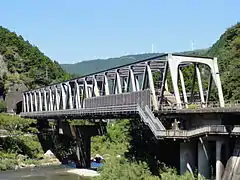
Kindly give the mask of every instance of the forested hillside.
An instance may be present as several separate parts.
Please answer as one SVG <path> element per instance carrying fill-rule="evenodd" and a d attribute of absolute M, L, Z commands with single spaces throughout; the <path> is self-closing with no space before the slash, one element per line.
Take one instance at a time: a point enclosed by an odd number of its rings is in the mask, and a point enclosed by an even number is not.
<path fill-rule="evenodd" d="M 102 59 L 98 59 L 86 61 L 84 61 L 74 64 L 61 64 L 62 68 L 68 72 L 79 76 L 80 75 L 84 75 L 108 69 L 113 67 L 120 66 L 126 64 L 132 63 L 143 59 L 149 58 L 154 56 L 164 54 L 162 53 L 147 53 L 145 54 L 129 55 L 116 58 Z M 202 49 L 204 50 L 188 51 L 180 53 L 182 54 L 188 54 L 197 55 L 201 55 L 206 53 L 207 49 Z"/>
<path fill-rule="evenodd" d="M 7 90 L 10 84 L 15 83 L 23 83 L 29 88 L 34 88 L 40 86 L 47 85 L 54 82 L 59 81 L 66 79 L 70 77 L 60 66 L 57 61 L 53 61 L 42 53 L 37 47 L 32 45 L 27 41 L 24 40 L 22 36 L 18 36 L 16 33 L 12 32 L 5 28 L 0 26 L 0 67 L 1 65 L 0 72 L 0 88 L 2 93 Z"/>
<path fill-rule="evenodd" d="M 208 50 L 207 55 L 216 57 L 218 58 L 219 68 L 220 70 L 221 78 L 225 99 L 238 100 L 240 99 L 240 23 L 237 23 L 237 24 L 228 29 L 212 47 Z"/>

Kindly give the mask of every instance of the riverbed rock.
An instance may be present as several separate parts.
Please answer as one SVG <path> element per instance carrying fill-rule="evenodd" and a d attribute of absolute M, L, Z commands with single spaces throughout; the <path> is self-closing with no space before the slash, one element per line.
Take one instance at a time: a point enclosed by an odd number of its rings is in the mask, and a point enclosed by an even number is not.
<path fill-rule="evenodd" d="M 44 156 L 49 157 L 55 157 L 55 156 L 52 152 L 51 150 L 47 150 L 47 151 L 44 155 Z"/>
<path fill-rule="evenodd" d="M 28 157 L 26 155 L 18 154 L 17 157 L 17 159 L 26 159 Z"/>
<path fill-rule="evenodd" d="M 97 171 L 86 169 L 71 169 L 66 171 L 69 173 L 71 173 L 76 174 L 80 176 L 90 177 L 99 176 L 100 175 Z"/>

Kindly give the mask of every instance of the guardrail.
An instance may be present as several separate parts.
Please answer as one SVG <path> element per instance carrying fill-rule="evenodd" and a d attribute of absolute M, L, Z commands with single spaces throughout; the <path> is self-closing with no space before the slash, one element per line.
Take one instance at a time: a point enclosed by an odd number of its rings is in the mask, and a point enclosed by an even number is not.
<path fill-rule="evenodd" d="M 208 102 L 207 104 L 199 102 L 191 103 L 185 104 L 187 103 L 183 103 L 180 105 L 184 108 L 181 109 L 196 109 L 213 108 L 240 108 L 240 100 L 236 100 L 234 101 L 225 101 L 225 106 L 223 107 L 221 107 L 219 102 L 213 101 Z M 179 109 L 177 105 L 178 104 L 173 104 L 169 105 L 169 104 L 164 103 L 160 105 L 160 110 L 168 110 L 173 111 Z"/>
<path fill-rule="evenodd" d="M 140 116 L 144 122 L 150 129 L 154 135 L 157 139 L 168 138 L 180 138 L 184 139 L 189 138 L 196 136 L 200 136 L 206 134 L 218 134 L 225 135 L 230 133 L 233 134 L 240 134 L 240 126 L 238 125 L 232 127 L 232 130 L 228 131 L 227 126 L 223 125 L 210 125 L 198 127 L 194 129 L 185 130 L 177 129 L 170 129 L 166 130 L 164 126 L 162 125 L 160 120 L 154 116 L 153 115 L 147 116 L 146 111 L 145 109 L 145 111 L 139 106 L 138 105 L 137 109 Z M 144 108 L 147 109 L 147 106 Z M 163 128 L 160 127 L 163 126 Z"/>
<path fill-rule="evenodd" d="M 235 134 L 239 135 L 240 133 L 240 127 L 239 125 L 233 126 L 232 130 L 230 131 L 227 130 L 226 126 L 222 125 L 207 125 L 209 126 L 204 126 L 189 130 L 167 130 L 164 132 L 158 132 L 158 135 L 157 135 L 160 139 L 161 137 L 170 138 L 190 138 L 196 136 L 198 136 L 206 134 L 219 134 L 224 135 L 231 134 Z"/>
<path fill-rule="evenodd" d="M 56 117 L 60 118 L 61 117 L 67 118 L 68 117 L 79 117 L 87 115 L 95 115 L 102 114 L 100 115 L 109 114 L 114 114 L 119 113 L 117 114 L 135 113 L 137 110 L 137 105 L 124 105 L 122 106 L 114 106 L 106 107 L 90 108 L 76 109 L 72 109 L 53 111 L 46 111 L 30 112 L 20 113 L 21 117 L 32 118 L 39 118 L 37 117 L 44 118 L 48 118 L 52 117 L 52 118 Z"/>

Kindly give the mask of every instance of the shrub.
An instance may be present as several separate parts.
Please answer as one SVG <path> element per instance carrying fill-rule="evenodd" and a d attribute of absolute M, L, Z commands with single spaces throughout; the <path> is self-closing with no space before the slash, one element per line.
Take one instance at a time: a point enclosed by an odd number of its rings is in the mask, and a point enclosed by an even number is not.
<path fill-rule="evenodd" d="M 103 180 L 107 179 L 112 180 L 124 180 L 128 179 L 135 180 L 157 180 L 160 178 L 156 176 L 152 176 L 151 173 L 148 168 L 146 163 L 142 163 L 130 162 L 125 159 L 126 158 L 122 158 L 110 157 L 112 158 L 108 159 L 104 166 L 101 170 L 101 175 L 97 177 L 96 176 L 96 180 Z"/>
<path fill-rule="evenodd" d="M 5 102 L 6 101 L 0 100 L 0 113 L 8 111 L 7 110 L 7 106 Z"/>
<path fill-rule="evenodd" d="M 192 109 L 193 110 L 197 109 L 197 105 L 195 104 L 189 104 L 188 107 L 188 109 Z"/>
<path fill-rule="evenodd" d="M 30 119 L 25 119 L 18 116 L 10 115 L 3 113 L 1 113 L 0 116 L 0 129 L 2 129 L 6 130 L 11 133 L 23 133 L 32 132 L 36 132 L 36 127 L 34 130 L 31 126 L 37 123 L 35 122 L 37 121 Z"/>
<path fill-rule="evenodd" d="M 5 152 L 10 153 L 21 154 L 26 155 L 30 158 L 36 158 L 40 155 L 38 154 L 42 154 L 43 152 L 42 148 L 36 136 L 21 136 L 17 137 L 9 137 L 5 138 L 2 145 Z"/>

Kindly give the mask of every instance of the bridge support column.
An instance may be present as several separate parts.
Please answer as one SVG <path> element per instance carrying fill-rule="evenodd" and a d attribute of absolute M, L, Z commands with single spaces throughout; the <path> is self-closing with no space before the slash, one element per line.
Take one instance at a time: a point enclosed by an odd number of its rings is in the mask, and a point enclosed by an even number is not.
<path fill-rule="evenodd" d="M 204 176 L 206 178 L 210 178 L 210 174 L 209 157 L 209 145 L 207 141 L 203 141 L 200 137 L 200 142 L 198 142 L 198 171 L 199 175 Z"/>
<path fill-rule="evenodd" d="M 76 152 L 77 158 L 76 167 L 79 168 L 90 168 L 91 164 L 90 160 L 91 156 L 91 144 L 90 139 L 91 141 L 91 136 L 83 136 L 81 137 L 77 137 L 77 143 Z"/>
<path fill-rule="evenodd" d="M 193 142 L 184 143 L 180 143 L 180 173 L 183 175 L 185 172 L 190 171 L 188 172 L 193 173 L 195 168 L 196 168 L 196 149 L 196 144 L 193 140 Z"/>
<path fill-rule="evenodd" d="M 53 147 L 53 143 L 54 144 L 52 140 L 51 132 L 49 132 L 50 127 L 51 129 L 48 119 L 39 119 L 41 120 L 37 120 L 37 125 L 36 125 L 39 132 L 37 135 L 38 137 L 38 139 L 41 145 L 44 152 L 45 152 L 50 149 L 50 151 Z"/>
<path fill-rule="evenodd" d="M 222 178 L 222 177 L 224 170 L 224 166 L 222 162 L 221 153 L 222 149 L 223 141 L 218 140 L 217 142 L 216 140 L 216 180 L 221 180 Z"/>

